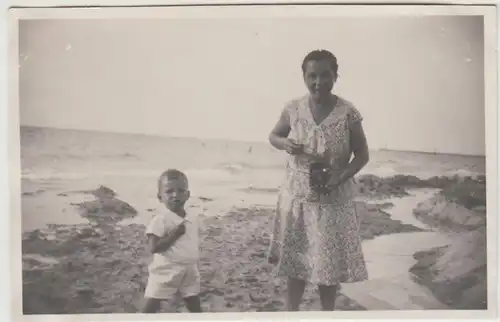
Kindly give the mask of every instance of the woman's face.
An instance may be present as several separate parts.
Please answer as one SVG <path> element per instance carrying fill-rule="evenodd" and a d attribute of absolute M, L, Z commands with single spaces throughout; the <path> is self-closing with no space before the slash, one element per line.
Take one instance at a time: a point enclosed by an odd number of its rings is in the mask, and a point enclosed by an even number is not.
<path fill-rule="evenodd" d="M 333 88 L 334 84 L 336 80 L 336 75 L 332 67 L 330 62 L 327 60 L 320 60 L 318 61 L 308 61 L 305 66 L 304 79 L 306 85 L 309 91 L 314 99 L 318 99 L 325 98 L 329 96 Z"/>

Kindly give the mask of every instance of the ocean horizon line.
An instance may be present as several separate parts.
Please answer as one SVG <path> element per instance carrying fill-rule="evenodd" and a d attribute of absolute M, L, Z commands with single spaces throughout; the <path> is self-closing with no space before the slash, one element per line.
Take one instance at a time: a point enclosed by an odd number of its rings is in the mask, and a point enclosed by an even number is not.
<path fill-rule="evenodd" d="M 183 136 L 165 135 L 158 133 L 144 133 L 136 132 L 114 131 L 110 131 L 94 129 L 87 129 L 71 128 L 57 127 L 34 125 L 19 125 L 20 129 L 24 128 L 43 129 L 55 130 L 64 131 L 71 131 L 92 133 L 111 134 L 123 135 L 140 136 L 169 139 L 177 139 L 194 140 L 204 142 L 232 142 L 236 143 L 259 144 L 265 144 L 269 141 L 263 140 L 264 141 L 241 140 L 232 139 L 224 138 L 206 138 Z"/>
<path fill-rule="evenodd" d="M 89 133 L 114 134 L 119 135 L 141 136 L 154 138 L 171 139 L 190 140 L 202 142 L 212 142 L 239 143 L 259 145 L 267 145 L 271 147 L 270 143 L 266 140 L 260 141 L 244 140 L 240 140 L 224 138 L 206 138 L 182 136 L 163 135 L 158 133 L 145 133 L 133 132 L 113 131 L 109 131 L 93 129 L 87 129 L 69 128 L 34 125 L 20 125 L 19 128 L 22 129 L 24 128 L 56 130 L 61 131 L 71 131 Z M 432 155 L 443 156 L 473 158 L 486 158 L 486 155 L 474 154 L 469 154 L 451 153 L 432 151 L 409 150 L 385 148 L 370 148 L 370 152 L 384 152 L 400 154 Z"/>

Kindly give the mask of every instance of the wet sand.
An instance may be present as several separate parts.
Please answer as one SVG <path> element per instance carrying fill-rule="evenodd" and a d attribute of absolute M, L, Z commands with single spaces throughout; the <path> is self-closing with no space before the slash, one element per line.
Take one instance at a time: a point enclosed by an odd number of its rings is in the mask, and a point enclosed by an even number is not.
<path fill-rule="evenodd" d="M 74 226 L 54 226 L 48 231 L 55 232 L 53 238 L 49 233 L 37 232 L 26 233 L 23 242 L 23 254 L 41 254 L 46 260 L 25 256 L 23 265 L 24 293 L 24 313 L 112 313 L 137 311 L 147 278 L 147 265 L 149 257 L 145 250 L 144 225 L 117 226 L 113 229 L 87 225 Z M 230 311 L 279 311 L 284 309 L 285 286 L 282 280 L 273 277 L 272 266 L 265 263 L 273 209 L 239 209 L 222 217 L 212 217 L 205 220 L 202 238 L 200 267 L 202 276 L 202 299 L 205 310 L 213 312 Z M 386 214 L 378 212 L 372 207 L 363 223 L 364 238 L 370 238 L 383 234 L 388 227 L 393 232 L 419 230 L 390 220 Z M 320 310 L 319 299 L 314 288 L 308 288 L 304 300 L 303 309 L 308 310 Z M 336 303 L 338 310 L 363 310 L 361 306 L 341 295 Z M 164 307 L 165 312 L 182 311 L 182 303 L 178 302 Z"/>

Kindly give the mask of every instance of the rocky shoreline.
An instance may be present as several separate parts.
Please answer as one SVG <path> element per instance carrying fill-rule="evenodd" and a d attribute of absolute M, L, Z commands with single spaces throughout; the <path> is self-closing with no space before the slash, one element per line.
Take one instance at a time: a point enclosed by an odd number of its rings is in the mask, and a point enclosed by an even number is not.
<path fill-rule="evenodd" d="M 412 214 L 420 221 L 431 228 L 452 235 L 453 239 L 450 245 L 418 252 L 413 256 L 417 262 L 409 271 L 414 281 L 426 287 L 443 303 L 447 305 L 452 309 L 487 309 L 487 279 L 486 226 L 487 222 L 486 209 L 486 179 L 484 175 L 473 176 L 433 177 L 425 180 L 414 176 L 398 175 L 386 178 L 380 178 L 376 176 L 368 175 L 358 179 L 360 186 L 359 192 L 365 196 L 377 198 L 381 196 L 407 196 L 407 189 L 429 188 L 440 189 L 436 195 L 416 206 Z"/>
<path fill-rule="evenodd" d="M 482 310 L 487 309 L 487 286 L 486 205 L 486 182 L 477 181 L 475 182 L 462 182 L 451 185 L 443 189 L 435 196 L 417 206 L 414 211 L 414 215 L 423 222 L 435 229 L 452 234 L 453 238 L 451 245 L 419 252 L 413 257 L 418 261 L 410 270 L 414 280 L 430 289 L 438 299 L 453 309 L 469 309 Z"/>

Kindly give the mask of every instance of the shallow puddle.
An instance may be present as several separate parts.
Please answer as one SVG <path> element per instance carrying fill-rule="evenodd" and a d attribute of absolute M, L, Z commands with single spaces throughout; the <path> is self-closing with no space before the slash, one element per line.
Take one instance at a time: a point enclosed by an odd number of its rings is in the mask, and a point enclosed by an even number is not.
<path fill-rule="evenodd" d="M 369 274 L 369 280 L 364 282 L 344 285 L 343 290 L 346 295 L 369 309 L 434 309 L 443 308 L 443 305 L 436 300 L 429 290 L 413 282 L 409 270 L 417 261 L 412 257 L 416 252 L 450 244 L 451 237 L 443 233 L 431 231 L 400 233 L 380 236 L 363 242 L 363 251 Z M 393 219 L 425 229 L 429 228 L 417 220 L 413 215 L 413 209 L 421 202 L 431 197 L 438 190 L 430 189 L 420 189 L 409 191 L 411 196 L 400 198 L 391 198 L 376 202 L 392 202 L 394 206 L 386 210 Z"/>

